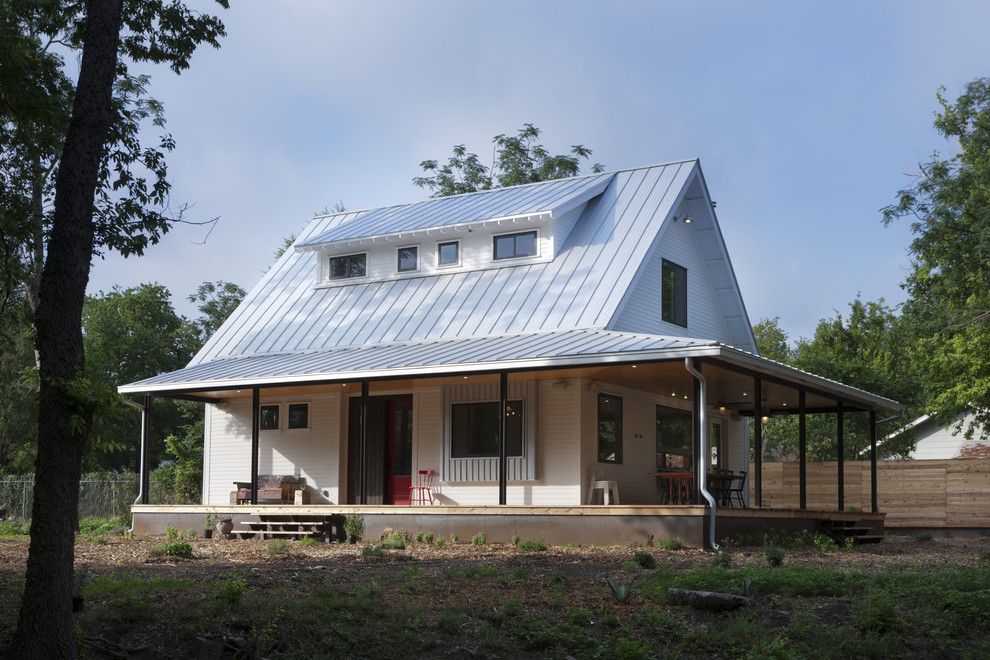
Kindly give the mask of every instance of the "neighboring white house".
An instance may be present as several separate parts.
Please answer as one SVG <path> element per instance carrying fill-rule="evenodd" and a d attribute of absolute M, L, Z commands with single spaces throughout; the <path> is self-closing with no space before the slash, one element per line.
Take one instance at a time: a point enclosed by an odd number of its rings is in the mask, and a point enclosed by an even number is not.
<path fill-rule="evenodd" d="M 228 505 L 235 482 L 253 482 L 253 474 L 303 477 L 312 502 L 406 504 L 410 480 L 422 469 L 436 472 L 438 502 L 455 505 L 488 505 L 504 503 L 571 507 L 588 502 L 590 475 L 617 482 L 622 504 L 656 504 L 662 497 L 657 472 L 690 471 L 696 488 L 710 467 L 742 473 L 749 468 L 746 416 L 796 412 L 802 400 L 810 413 L 843 404 L 850 411 L 900 407 L 895 402 L 758 357 L 747 313 L 698 161 L 692 160 L 316 217 L 185 369 L 122 387 L 120 392 L 197 398 L 206 402 L 203 503 Z M 702 419 L 711 449 L 700 457 Z M 500 447 L 506 446 L 505 471 L 500 471 Z M 702 392 L 709 404 L 700 411 Z"/>
<path fill-rule="evenodd" d="M 990 458 L 990 435 L 976 431 L 970 439 L 966 437 L 965 431 L 973 421 L 973 414 L 959 414 L 948 423 L 939 423 L 930 415 L 922 415 L 886 438 L 885 441 L 909 432 L 913 433 L 915 445 L 908 458 L 913 460 L 967 458 Z"/>

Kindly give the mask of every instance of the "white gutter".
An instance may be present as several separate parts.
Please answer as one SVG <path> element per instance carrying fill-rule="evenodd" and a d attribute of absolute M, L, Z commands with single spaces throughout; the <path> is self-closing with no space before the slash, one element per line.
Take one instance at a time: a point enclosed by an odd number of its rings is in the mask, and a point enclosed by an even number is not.
<path fill-rule="evenodd" d="M 121 400 L 124 404 L 141 412 L 140 436 L 143 440 L 145 436 L 145 406 L 131 400 L 125 398 Z M 140 478 L 140 467 L 139 469 L 139 491 L 137 497 L 133 503 L 135 505 L 140 504 L 143 497 L 144 479 Z M 141 445 L 139 459 L 139 466 L 143 466 L 145 462 L 145 458 L 144 454 L 147 449 L 144 442 L 142 440 Z M 129 531 L 133 534 L 133 515 L 132 522 Z"/>
<path fill-rule="evenodd" d="M 710 506 L 711 511 L 709 519 L 709 535 L 710 545 L 713 550 L 718 550 L 719 546 L 716 541 L 716 501 L 707 488 L 707 463 L 708 449 L 707 414 L 706 410 L 707 402 L 707 382 L 703 374 L 695 368 L 692 362 L 692 358 L 685 358 L 685 367 L 700 383 L 697 405 L 699 418 L 699 464 L 696 468 L 698 473 L 699 490 Z"/>

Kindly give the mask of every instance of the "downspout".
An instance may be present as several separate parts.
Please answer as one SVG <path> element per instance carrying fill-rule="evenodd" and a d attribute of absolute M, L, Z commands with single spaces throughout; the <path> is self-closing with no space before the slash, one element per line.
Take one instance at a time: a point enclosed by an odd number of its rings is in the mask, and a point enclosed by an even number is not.
<path fill-rule="evenodd" d="M 140 436 L 143 440 L 144 436 L 145 415 L 144 413 L 145 409 L 144 405 L 122 397 L 121 401 L 126 405 L 141 412 L 141 429 Z M 137 497 L 132 504 L 140 504 L 143 497 L 144 480 L 140 476 L 139 471 L 139 489 Z M 144 465 L 144 456 L 143 454 L 146 449 L 142 441 L 141 449 L 141 453 L 139 457 L 140 465 Z M 128 531 L 133 533 L 134 524 L 132 515 L 131 525 Z"/>
<path fill-rule="evenodd" d="M 700 452 L 699 461 L 702 467 L 698 471 L 699 489 L 701 494 L 709 504 L 711 511 L 709 521 L 709 535 L 710 545 L 713 550 L 718 550 L 719 546 L 716 541 L 716 501 L 707 488 L 707 471 L 706 458 L 708 454 L 708 447 L 707 412 L 707 383 L 701 371 L 695 368 L 692 358 L 685 358 L 685 368 L 700 382 L 698 407 L 699 411 L 699 446 Z"/>

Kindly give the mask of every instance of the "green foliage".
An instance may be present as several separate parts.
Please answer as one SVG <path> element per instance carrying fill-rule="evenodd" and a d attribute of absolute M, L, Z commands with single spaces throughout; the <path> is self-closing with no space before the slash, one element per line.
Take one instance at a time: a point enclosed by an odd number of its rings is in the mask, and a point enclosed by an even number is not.
<path fill-rule="evenodd" d="M 732 562 L 731 554 L 728 549 L 722 548 L 714 552 L 712 566 L 727 569 L 731 568 Z"/>
<path fill-rule="evenodd" d="M 828 553 L 833 552 L 838 550 L 838 545 L 835 540 L 826 534 L 820 532 L 813 535 L 813 543 L 815 548 L 822 552 Z"/>
<path fill-rule="evenodd" d="M 30 532 L 30 521 L 0 520 L 0 537 L 21 536 L 27 536 Z"/>
<path fill-rule="evenodd" d="M 401 528 L 396 530 L 386 530 L 382 535 L 379 546 L 384 549 L 393 549 L 402 550 L 406 548 L 406 544 L 409 537 L 406 531 Z"/>
<path fill-rule="evenodd" d="M 789 363 L 793 356 L 793 350 L 790 345 L 789 337 L 780 324 L 780 316 L 771 318 L 764 318 L 753 326 L 753 331 L 758 349 L 763 357 L 783 363 Z"/>
<path fill-rule="evenodd" d="M 990 77 L 972 80 L 954 103 L 945 97 L 944 87 L 936 94 L 940 108 L 933 123 L 941 135 L 959 146 L 958 152 L 946 158 L 936 152 L 927 163 L 922 163 L 912 185 L 899 191 L 895 202 L 883 210 L 885 224 L 908 219 L 914 237 L 910 247 L 913 268 L 905 283 L 909 296 L 902 312 L 911 335 L 908 352 L 923 372 L 919 382 L 928 397 L 926 411 L 932 411 L 944 422 L 969 409 L 975 413 L 974 424 L 963 430 L 968 436 L 978 429 L 990 430 L 990 321 L 990 203 Z"/>
<path fill-rule="evenodd" d="M 569 154 L 552 155 L 548 149 L 537 141 L 541 133 L 540 129 L 532 124 L 527 123 L 514 135 L 499 134 L 493 138 L 494 154 L 491 166 L 485 166 L 477 155 L 468 151 L 465 145 L 455 145 L 447 162 L 442 165 L 437 160 L 426 160 L 419 163 L 425 175 L 412 179 L 415 185 L 429 190 L 433 198 L 509 186 L 576 176 L 580 173 L 581 161 L 590 157 L 593 151 L 582 145 L 572 145 Z M 595 173 L 603 171 L 603 167 L 597 163 L 590 168 Z"/>
<path fill-rule="evenodd" d="M 676 551 L 683 548 L 683 544 L 679 539 L 671 537 L 667 538 L 661 537 L 654 542 L 654 546 L 662 550 L 671 551 Z"/>
<path fill-rule="evenodd" d="M 317 545 L 318 542 L 316 538 L 312 537 L 303 537 L 299 539 L 298 544 L 301 547 L 309 547 Z"/>
<path fill-rule="evenodd" d="M 521 540 L 520 536 L 516 534 L 514 534 L 511 539 L 511 541 L 512 545 L 517 546 L 518 546 Z"/>
<path fill-rule="evenodd" d="M 633 581 L 627 581 L 615 580 L 607 577 L 606 581 L 610 591 L 615 601 L 624 604 L 628 603 L 631 599 L 635 592 L 635 586 Z"/>
<path fill-rule="evenodd" d="M 193 556 L 193 550 L 191 545 L 185 541 L 173 540 L 169 540 L 164 543 L 154 547 L 151 552 L 152 556 L 160 557 L 165 556 L 191 559 Z"/>
<path fill-rule="evenodd" d="M 179 530 L 173 526 L 168 526 L 166 529 L 166 540 L 170 542 L 179 540 L 181 537 Z"/>
<path fill-rule="evenodd" d="M 633 560 L 639 567 L 651 570 L 657 567 L 657 562 L 653 555 L 648 552 L 640 550 L 635 552 L 633 556 Z"/>
<path fill-rule="evenodd" d="M 364 545 L 361 552 L 362 556 L 367 557 L 377 557 L 376 558 L 385 556 L 384 550 L 381 546 L 381 544 L 369 544 Z"/>
<path fill-rule="evenodd" d="M 224 608 L 228 608 L 238 605 L 247 590 L 247 583 L 243 578 L 237 577 L 228 577 L 217 582 L 213 596 L 215 602 Z"/>
<path fill-rule="evenodd" d="M 516 544 L 517 549 L 521 552 L 543 552 L 549 548 L 542 539 L 525 539 Z"/>
<path fill-rule="evenodd" d="M 764 552 L 766 560 L 769 566 L 775 568 L 782 566 L 785 556 L 784 550 L 771 542 L 767 542 L 764 546 Z"/>
<path fill-rule="evenodd" d="M 84 518 L 79 520 L 78 525 L 80 533 L 87 534 L 103 534 L 119 532 L 126 529 L 130 524 L 123 518 L 118 516 L 110 518 Z"/>
<path fill-rule="evenodd" d="M 485 545 L 486 541 L 486 536 L 484 532 L 479 532 L 471 538 L 471 543 L 476 546 Z"/>
<path fill-rule="evenodd" d="M 364 534 L 364 521 L 362 516 L 351 514 L 346 517 L 344 523 L 344 530 L 349 539 L 360 540 Z"/>
<path fill-rule="evenodd" d="M 865 596 L 857 609 L 857 620 L 866 632 L 880 635 L 897 631 L 902 629 L 903 622 L 897 613 L 894 599 L 890 593 L 879 591 L 872 591 Z"/>
<path fill-rule="evenodd" d="M 195 293 L 189 296 L 189 301 L 197 304 L 197 308 L 200 313 L 200 317 L 195 323 L 199 336 L 200 341 L 205 343 L 234 311 L 246 295 L 245 290 L 234 283 L 222 281 L 204 282 L 199 285 Z"/>
<path fill-rule="evenodd" d="M 455 533 L 451 533 L 449 537 L 449 540 L 452 545 L 456 545 L 459 541 L 459 536 Z"/>
<path fill-rule="evenodd" d="M 268 541 L 266 545 L 266 549 L 269 555 L 278 555 L 287 554 L 289 550 L 289 544 L 285 539 L 279 538 L 275 538 Z"/>

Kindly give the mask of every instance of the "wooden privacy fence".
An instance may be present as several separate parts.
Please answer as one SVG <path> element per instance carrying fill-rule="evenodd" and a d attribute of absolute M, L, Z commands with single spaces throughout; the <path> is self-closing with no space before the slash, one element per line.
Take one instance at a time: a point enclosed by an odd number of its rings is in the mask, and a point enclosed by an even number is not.
<path fill-rule="evenodd" d="M 878 463 L 878 504 L 881 512 L 886 514 L 886 527 L 931 527 L 990 528 L 990 459 L 951 459 L 944 460 L 882 461 Z M 762 470 L 763 504 L 765 508 L 799 508 L 799 466 L 797 462 L 765 463 Z M 807 508 L 813 510 L 837 510 L 837 462 L 807 462 Z M 845 461 L 845 507 L 870 511 L 870 463 L 861 461 Z M 753 478 L 749 482 L 750 504 L 755 502 Z"/>

